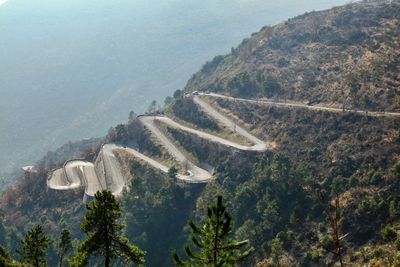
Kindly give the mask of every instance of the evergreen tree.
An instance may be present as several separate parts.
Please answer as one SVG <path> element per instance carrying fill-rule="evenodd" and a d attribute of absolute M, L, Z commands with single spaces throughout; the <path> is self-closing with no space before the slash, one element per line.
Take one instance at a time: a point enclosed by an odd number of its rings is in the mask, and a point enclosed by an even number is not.
<path fill-rule="evenodd" d="M 281 261 L 281 257 L 284 253 L 283 244 L 282 240 L 277 236 L 272 240 L 271 245 L 271 256 L 272 262 L 274 265 L 275 266 L 281 266 L 280 261 Z"/>
<path fill-rule="evenodd" d="M 121 124 L 120 124 L 115 127 L 116 139 L 116 141 L 121 143 L 124 144 L 128 141 L 128 133 L 125 125 Z"/>
<path fill-rule="evenodd" d="M 175 263 L 179 266 L 210 266 L 214 267 L 219 266 L 235 266 L 247 258 L 254 250 L 252 247 L 243 252 L 242 252 L 241 248 L 248 244 L 249 240 L 241 241 L 236 241 L 229 238 L 233 228 L 233 223 L 230 214 L 226 211 L 226 207 L 222 202 L 222 196 L 217 196 L 217 202 L 211 205 L 207 209 L 207 218 L 202 228 L 190 221 L 189 225 L 193 233 L 191 239 L 195 247 L 199 248 L 199 252 L 193 252 L 189 246 L 185 246 L 185 251 L 189 258 L 189 259 L 185 261 L 181 260 L 176 251 L 173 255 Z"/>
<path fill-rule="evenodd" d="M 71 238 L 70 232 L 66 229 L 64 229 L 61 233 L 61 234 L 58 246 L 59 260 L 59 266 L 61 267 L 63 264 L 64 257 L 68 255 L 71 251 L 73 247 L 72 243 Z"/>
<path fill-rule="evenodd" d="M 0 266 L 9 267 L 20 267 L 25 266 L 20 263 L 12 259 L 12 258 L 9 253 L 4 247 L 0 245 Z"/>
<path fill-rule="evenodd" d="M 168 172 L 168 176 L 173 179 L 176 179 L 177 177 L 178 170 L 177 169 L 175 166 L 171 166 L 173 167 L 169 168 Z"/>
<path fill-rule="evenodd" d="M 100 255 L 104 257 L 104 267 L 110 267 L 110 259 L 117 258 L 126 261 L 131 261 L 138 264 L 143 264 L 145 253 L 137 247 L 129 243 L 128 239 L 120 235 L 125 226 L 117 221 L 121 216 L 121 209 L 120 204 L 115 198 L 110 191 L 98 191 L 95 195 L 93 202 L 87 205 L 87 212 L 81 225 L 81 229 L 87 236 L 86 240 L 82 241 L 78 247 L 78 253 L 71 262 L 71 266 L 87 266 L 90 255 Z"/>
<path fill-rule="evenodd" d="M 47 246 L 51 243 L 50 239 L 45 236 L 42 225 L 39 224 L 29 230 L 25 237 L 21 242 L 22 246 L 16 252 L 22 256 L 23 262 L 30 264 L 35 267 L 43 266 L 47 266 L 45 259 L 44 259 L 47 254 Z"/>
<path fill-rule="evenodd" d="M 6 247 L 9 249 L 11 256 L 15 258 L 18 254 L 17 251 L 20 246 L 20 241 L 23 237 L 19 232 L 14 226 L 12 226 L 7 229 L 6 238 L 6 243 L 5 247 Z"/>

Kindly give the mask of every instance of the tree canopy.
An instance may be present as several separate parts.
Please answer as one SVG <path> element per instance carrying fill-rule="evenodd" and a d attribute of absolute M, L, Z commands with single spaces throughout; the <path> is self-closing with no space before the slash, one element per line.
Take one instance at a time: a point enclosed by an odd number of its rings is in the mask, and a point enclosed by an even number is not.
<path fill-rule="evenodd" d="M 71 239 L 71 235 L 69 231 L 70 230 L 64 229 L 61 233 L 61 234 L 58 246 L 59 260 L 59 266 L 61 267 L 63 264 L 64 257 L 66 256 L 72 251 L 73 247 Z"/>
<path fill-rule="evenodd" d="M 94 201 L 86 206 L 87 212 L 81 225 L 81 229 L 88 237 L 80 243 L 78 247 L 78 252 L 71 262 L 71 266 L 86 266 L 91 255 L 100 255 L 104 257 L 104 266 L 109 267 L 111 259 L 119 259 L 126 262 L 132 262 L 138 264 L 143 264 L 145 253 L 135 245 L 130 244 L 128 239 L 122 236 L 122 231 L 125 226 L 117 221 L 121 216 L 121 208 L 120 204 L 115 198 L 110 191 L 100 191 L 95 194 Z"/>
<path fill-rule="evenodd" d="M 51 243 L 50 239 L 45 236 L 42 225 L 39 224 L 29 230 L 25 237 L 21 242 L 21 247 L 16 252 L 22 256 L 22 261 L 26 263 L 30 264 L 35 267 L 43 266 L 47 266 L 45 259 L 47 252 L 47 246 Z"/>
<path fill-rule="evenodd" d="M 233 224 L 231 216 L 226 210 L 226 206 L 222 203 L 222 196 L 218 195 L 216 203 L 211 204 L 207 209 L 207 218 L 202 227 L 197 226 L 193 221 L 188 222 L 192 232 L 191 240 L 198 251 L 194 252 L 189 246 L 184 247 L 189 260 L 181 260 L 177 253 L 173 254 L 174 261 L 179 266 L 235 266 L 246 259 L 252 253 L 254 249 L 251 247 L 244 251 L 241 251 L 243 247 L 249 244 L 249 240 L 239 241 L 229 238 L 233 228 Z"/>

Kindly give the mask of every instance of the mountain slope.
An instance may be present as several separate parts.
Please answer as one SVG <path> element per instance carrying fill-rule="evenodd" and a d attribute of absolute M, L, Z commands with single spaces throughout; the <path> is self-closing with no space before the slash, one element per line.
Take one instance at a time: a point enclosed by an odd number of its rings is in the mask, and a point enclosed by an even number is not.
<path fill-rule="evenodd" d="M 391 90 L 398 96 L 397 87 L 391 88 L 367 106 L 356 102 L 349 95 L 345 111 L 316 110 L 307 106 L 299 107 L 227 98 L 211 98 L 200 94 L 194 97 L 189 93 L 194 90 L 212 90 L 242 97 L 259 97 L 286 98 L 324 105 L 331 104 L 341 105 L 343 100 L 334 98 L 335 92 L 326 80 L 329 76 L 344 84 L 349 66 L 339 64 L 335 67 L 334 58 L 339 60 L 352 51 L 372 51 L 368 39 L 362 38 L 357 42 L 350 43 L 347 28 L 365 30 L 366 24 L 382 25 L 372 29 L 377 36 L 381 35 L 380 47 L 388 47 L 384 53 L 397 53 L 396 43 L 400 35 L 391 23 L 398 23 L 399 2 L 364 1 L 322 12 L 315 12 L 297 17 L 269 29 L 280 36 L 281 47 L 270 48 L 272 37 L 263 38 L 266 28 L 243 43 L 229 55 L 216 57 L 189 81 L 185 91 L 176 91 L 166 107 L 155 113 L 172 116 L 181 122 L 223 137 L 230 132 L 194 104 L 196 97 L 201 99 L 261 140 L 270 140 L 275 150 L 258 153 L 230 149 L 175 127 L 164 126 L 165 134 L 174 140 L 174 144 L 197 161 L 200 166 L 215 167 L 215 179 L 206 185 L 184 185 L 122 150 L 115 155 L 122 165 L 122 172 L 131 180 L 131 188 L 123 199 L 127 237 L 147 251 L 148 266 L 172 266 L 170 250 L 181 248 L 188 238 L 186 223 L 188 217 L 197 221 L 203 220 L 206 205 L 212 201 L 217 193 L 224 194 L 235 223 L 235 234 L 238 239 L 249 239 L 256 250 L 247 265 L 316 266 L 332 266 L 338 259 L 326 250 L 332 247 L 332 234 L 326 211 L 332 208 L 332 201 L 337 198 L 340 203 L 338 227 L 342 240 L 343 257 L 346 265 L 366 265 L 385 266 L 397 265 L 399 258 L 396 246 L 400 241 L 400 192 L 400 119 L 396 116 L 371 116 L 365 112 L 355 114 L 348 107 L 374 108 L 398 111 L 395 102 L 389 99 L 384 101 Z M 64 225 L 73 230 L 73 236 L 80 239 L 82 234 L 78 229 L 79 220 L 82 216 L 83 207 L 80 203 L 82 192 L 59 192 L 46 189 L 46 174 L 50 169 L 61 166 L 66 157 L 57 153 L 47 155 L 37 173 L 31 173 L 3 195 L 1 203 L 5 213 L 5 225 L 12 225 L 16 228 L 8 227 L 7 243 L 10 248 L 16 247 L 13 237 L 35 222 L 41 221 L 50 234 L 56 234 Z M 105 141 L 131 146 L 160 161 L 172 162 L 154 138 L 133 118 L 126 124 L 111 129 Z M 338 26 L 334 31 L 344 35 L 340 44 L 324 44 L 328 37 L 317 42 L 325 47 L 321 50 L 304 47 L 316 43 L 305 39 L 300 44 L 298 35 L 307 36 L 306 26 L 317 17 L 327 18 L 326 23 L 345 17 L 350 13 L 354 25 Z M 354 64 L 352 70 L 357 71 L 365 65 L 366 76 L 360 76 L 357 94 L 367 95 L 375 90 L 368 77 L 378 71 L 378 86 L 397 82 L 391 67 L 398 68 L 397 61 L 388 56 L 389 63 L 382 64 L 389 74 L 379 81 L 380 69 L 376 66 L 370 69 L 368 64 Z M 318 62 L 323 61 L 327 68 L 335 68 L 325 74 L 319 73 L 321 83 L 311 87 L 292 79 L 293 72 L 308 61 L 322 69 Z M 93 161 L 99 150 L 99 142 L 82 144 L 84 160 Z M 298 77 L 307 77 L 309 68 L 299 68 Z M 63 148 L 71 157 L 76 151 L 70 145 Z M 260 44 L 259 48 L 247 50 L 253 44 Z M 275 76 L 264 71 L 263 67 L 270 69 Z M 274 52 L 279 54 L 277 64 Z M 242 51 L 249 51 L 247 57 Z M 332 53 L 326 60 L 327 52 Z"/>
<path fill-rule="evenodd" d="M 342 4 L 347 0 L 303 0 L 301 5 L 294 5 L 291 0 L 280 1 L 279 4 L 262 0 L 234 1 L 227 5 L 225 1 L 169 0 L 163 2 L 151 0 L 84 1 L 74 0 L 19 0 L 8 1 L 0 7 L 0 130 L 0 151 L 0 178 L 14 169 L 26 165 L 31 165 L 49 150 L 53 150 L 66 142 L 104 135 L 110 126 L 124 121 L 129 111 L 143 112 L 154 98 L 160 102 L 177 88 L 182 87 L 193 72 L 210 56 L 227 51 L 254 29 L 258 29 L 266 23 L 273 23 L 307 10 L 328 8 L 335 4 Z"/>
<path fill-rule="evenodd" d="M 400 41 L 399 37 L 400 5 L 398 1 L 363 1 L 321 12 L 310 12 L 272 27 L 264 27 L 260 32 L 253 34 L 251 38 L 244 40 L 241 45 L 226 56 L 219 56 L 206 64 L 201 71 L 195 74 L 186 86 L 186 90 L 208 90 L 228 93 L 234 96 L 254 97 L 263 96 L 298 100 L 324 104 L 373 110 L 400 111 L 399 89 L 400 83 Z"/>

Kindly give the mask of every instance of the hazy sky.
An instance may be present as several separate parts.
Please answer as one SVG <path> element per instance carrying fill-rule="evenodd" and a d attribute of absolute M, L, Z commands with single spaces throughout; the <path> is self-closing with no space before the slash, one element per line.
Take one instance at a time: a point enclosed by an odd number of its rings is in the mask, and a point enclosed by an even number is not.
<path fill-rule="evenodd" d="M 175 90 L 183 87 L 192 74 L 200 68 L 205 62 L 239 44 L 241 40 L 265 25 L 272 25 L 306 11 L 319 10 L 346 3 L 349 0 L 201 0 L 111 0 L 11 0 L 0 6 L 0 152 L 0 174 L 20 165 L 29 164 L 42 157 L 45 152 L 71 140 L 105 135 L 109 126 L 125 121 L 130 110 L 142 113 L 153 99 L 161 101 Z"/>

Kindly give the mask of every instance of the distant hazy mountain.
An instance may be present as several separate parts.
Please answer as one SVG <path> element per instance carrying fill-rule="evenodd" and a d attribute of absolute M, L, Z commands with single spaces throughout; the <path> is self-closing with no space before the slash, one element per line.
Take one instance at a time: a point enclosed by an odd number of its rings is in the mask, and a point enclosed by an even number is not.
<path fill-rule="evenodd" d="M 290 0 L 278 1 L 260 0 L 232 1 L 212 0 L 199 1 L 187 0 L 168 0 L 164 1 L 144 0 L 85 1 L 73 0 L 11 0 L 3 3 L 0 2 L 0 176 L 19 166 L 31 163 L 41 157 L 45 152 L 71 140 L 104 135 L 109 126 L 125 120 L 130 110 L 142 113 L 153 98 L 160 101 L 175 90 L 183 87 L 188 78 L 208 59 L 217 54 L 226 53 L 251 32 L 259 30 L 262 26 L 275 23 L 303 12 L 327 8 L 348 2 L 344 0 Z"/>

